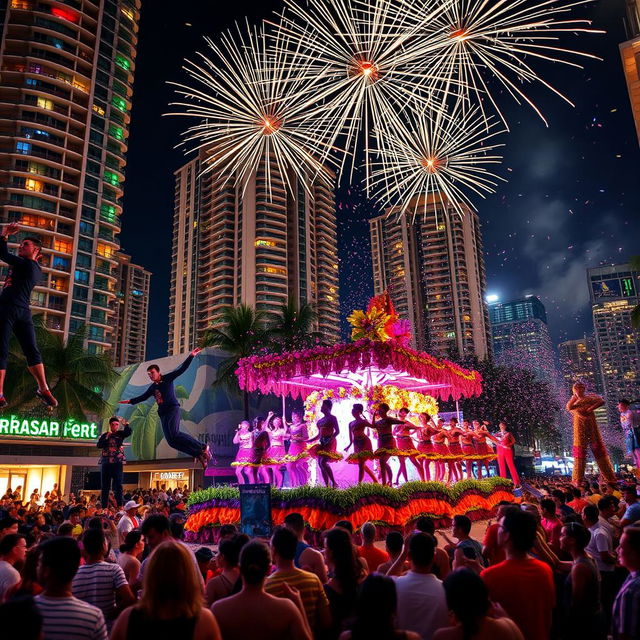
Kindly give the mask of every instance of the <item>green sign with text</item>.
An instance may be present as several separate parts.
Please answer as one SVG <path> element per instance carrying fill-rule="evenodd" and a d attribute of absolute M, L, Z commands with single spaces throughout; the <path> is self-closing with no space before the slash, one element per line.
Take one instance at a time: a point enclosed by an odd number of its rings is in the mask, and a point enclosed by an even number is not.
<path fill-rule="evenodd" d="M 79 423 L 72 419 L 63 421 L 29 418 L 12 415 L 5 417 L 0 417 L 0 436 L 8 436 L 34 438 L 59 439 L 82 440 L 96 440 L 100 434 L 97 423 Z"/>

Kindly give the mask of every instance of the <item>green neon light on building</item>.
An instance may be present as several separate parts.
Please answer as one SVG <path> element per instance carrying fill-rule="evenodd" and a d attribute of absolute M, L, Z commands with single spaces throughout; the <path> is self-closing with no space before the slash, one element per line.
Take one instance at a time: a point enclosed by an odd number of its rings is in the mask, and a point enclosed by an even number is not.
<path fill-rule="evenodd" d="M 99 437 L 100 431 L 96 423 L 80 423 L 73 419 L 68 419 L 64 421 L 30 418 L 14 415 L 0 417 L 0 436 L 6 436 L 28 438 L 62 439 L 79 440 L 94 440 Z"/>

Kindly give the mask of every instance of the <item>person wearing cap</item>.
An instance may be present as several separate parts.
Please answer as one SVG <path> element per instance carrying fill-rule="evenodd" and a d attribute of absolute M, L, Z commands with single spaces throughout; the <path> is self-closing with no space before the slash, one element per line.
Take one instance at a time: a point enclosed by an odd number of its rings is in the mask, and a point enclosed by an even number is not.
<path fill-rule="evenodd" d="M 140 527 L 140 521 L 137 514 L 138 508 L 138 504 L 133 500 L 129 500 L 124 506 L 124 514 L 118 522 L 117 528 L 120 538 L 120 543 L 124 544 L 127 533 Z"/>
<path fill-rule="evenodd" d="M 214 556 L 214 555 L 211 549 L 205 546 L 198 548 L 195 552 L 195 556 L 201 573 L 205 583 L 205 585 L 213 575 L 211 568 L 211 562 Z"/>

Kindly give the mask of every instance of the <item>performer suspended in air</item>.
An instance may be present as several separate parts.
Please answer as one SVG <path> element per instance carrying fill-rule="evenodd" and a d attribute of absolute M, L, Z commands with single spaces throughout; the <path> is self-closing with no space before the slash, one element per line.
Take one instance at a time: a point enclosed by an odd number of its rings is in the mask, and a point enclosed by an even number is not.
<path fill-rule="evenodd" d="M 362 404 L 357 403 L 353 405 L 352 412 L 354 419 L 349 425 L 350 435 L 350 442 L 346 448 L 347 452 L 353 444 L 354 448 L 354 452 L 347 457 L 347 462 L 351 464 L 358 464 L 359 469 L 358 482 L 362 484 L 365 472 L 370 477 L 374 483 L 379 482 L 371 469 L 367 466 L 367 461 L 374 458 L 373 448 L 370 438 L 366 435 L 365 430 L 371 427 L 371 423 L 366 420 L 363 415 L 364 408 Z"/>
<path fill-rule="evenodd" d="M 131 435 L 132 430 L 127 421 L 120 417 L 114 416 L 109 419 L 109 429 L 101 435 L 96 446 L 102 450 L 99 461 L 101 468 L 101 504 L 104 509 L 108 508 L 110 491 L 112 487 L 117 507 L 123 506 L 123 466 L 125 459 L 123 441 Z"/>
<path fill-rule="evenodd" d="M 419 452 L 414 444 L 411 432 L 420 430 L 419 426 L 407 421 L 407 417 L 410 411 L 406 408 L 401 408 L 398 412 L 398 418 L 403 422 L 395 427 L 394 432 L 397 448 L 404 454 L 398 456 L 399 463 L 399 467 L 395 483 L 399 484 L 400 474 L 404 477 L 405 482 L 409 481 L 406 467 L 406 458 L 408 457 L 418 472 L 420 480 L 424 481 L 423 469 L 422 465 L 418 460 Z"/>
<path fill-rule="evenodd" d="M 20 227 L 17 222 L 12 222 L 4 227 L 0 233 L 0 260 L 8 264 L 10 268 L 0 295 L 0 409 L 8 405 L 4 395 L 4 386 L 11 333 L 14 334 L 26 359 L 28 369 L 35 379 L 38 386 L 36 393 L 43 403 L 52 408 L 58 406 L 58 402 L 53 396 L 48 386 L 42 358 L 36 343 L 35 332 L 30 307 L 31 290 L 41 281 L 42 270 L 38 262 L 41 256 L 41 241 L 34 237 L 25 237 L 19 246 L 17 255 L 10 253 L 7 246 L 8 237 L 16 233 Z"/>
<path fill-rule="evenodd" d="M 307 424 L 304 420 L 303 412 L 295 409 L 292 413 L 292 423 L 288 428 L 289 449 L 285 457 L 287 472 L 292 486 L 299 486 L 307 484 L 309 475 L 308 468 L 308 461 L 309 455 L 308 450 L 309 436 Z"/>
<path fill-rule="evenodd" d="M 309 450 L 310 454 L 317 459 L 319 468 L 324 482 L 326 486 L 330 486 L 337 487 L 333 473 L 330 467 L 330 463 L 335 462 L 342 459 L 342 455 L 336 452 L 337 442 L 337 437 L 339 433 L 339 425 L 336 417 L 331 414 L 332 404 L 330 399 L 326 399 L 322 402 L 321 409 L 323 416 L 317 423 L 318 435 L 310 441 L 320 440 L 317 444 L 313 445 Z"/>
<path fill-rule="evenodd" d="M 169 373 L 161 374 L 158 365 L 154 364 L 147 367 L 147 372 L 152 383 L 146 391 L 139 396 L 120 401 L 120 404 L 138 404 L 153 396 L 157 402 L 159 415 L 165 439 L 170 446 L 198 460 L 205 469 L 212 456 L 208 445 L 204 445 L 188 434 L 180 431 L 181 409 L 174 388 L 174 380 L 185 372 L 195 357 L 202 349 L 195 348 L 181 366 Z"/>

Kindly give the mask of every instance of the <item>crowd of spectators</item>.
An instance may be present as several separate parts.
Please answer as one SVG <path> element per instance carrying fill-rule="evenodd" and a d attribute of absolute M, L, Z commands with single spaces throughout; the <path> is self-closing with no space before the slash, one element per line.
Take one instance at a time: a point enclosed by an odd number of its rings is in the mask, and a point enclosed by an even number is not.
<path fill-rule="evenodd" d="M 3 497 L 0 507 L 0 627 L 7 638 L 58 640 L 124 640 L 132 638 L 219 640 L 314 640 L 607 640 L 640 639 L 640 502 L 637 486 L 629 477 L 617 484 L 592 481 L 574 487 L 567 478 L 539 478 L 523 486 L 522 501 L 500 503 L 492 520 L 474 528 L 467 516 L 455 516 L 449 530 L 436 529 L 432 520 L 424 516 L 407 524 L 405 531 L 383 531 L 368 522 L 357 532 L 346 519 L 323 533 L 321 549 L 306 543 L 303 516 L 291 512 L 269 539 L 251 539 L 231 525 L 220 527 L 218 545 L 201 546 L 184 543 L 186 491 L 136 491 L 126 495 L 123 508 L 102 509 L 92 496 L 50 496 L 24 502 L 13 492 Z"/>

